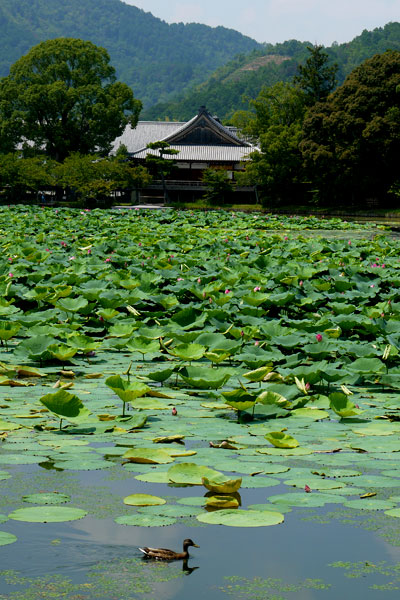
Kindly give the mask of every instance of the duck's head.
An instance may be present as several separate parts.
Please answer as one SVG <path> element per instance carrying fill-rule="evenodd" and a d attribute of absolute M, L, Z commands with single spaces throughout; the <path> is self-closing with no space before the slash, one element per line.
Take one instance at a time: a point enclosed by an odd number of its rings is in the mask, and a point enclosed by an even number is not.
<path fill-rule="evenodd" d="M 185 539 L 183 543 L 183 546 L 185 549 L 191 546 L 198 548 L 201 547 L 196 544 L 190 539 Z"/>

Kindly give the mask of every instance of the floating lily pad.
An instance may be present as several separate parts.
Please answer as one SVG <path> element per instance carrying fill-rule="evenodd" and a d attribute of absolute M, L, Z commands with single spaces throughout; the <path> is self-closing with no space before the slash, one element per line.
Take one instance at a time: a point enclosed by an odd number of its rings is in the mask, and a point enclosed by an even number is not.
<path fill-rule="evenodd" d="M 168 471 L 169 480 L 175 483 L 195 485 L 202 485 L 202 479 L 205 477 L 212 479 L 221 475 L 221 473 L 206 466 L 200 465 L 193 463 L 181 463 L 171 467 Z"/>
<path fill-rule="evenodd" d="M 3 480 L 9 479 L 11 476 L 8 472 L 4 471 L 0 471 L 0 481 Z"/>
<path fill-rule="evenodd" d="M 10 519 L 27 522 L 47 523 L 48 522 L 61 522 L 77 520 L 86 516 L 87 512 L 79 508 L 52 506 L 39 506 L 35 507 L 30 507 L 18 509 L 8 515 Z"/>
<path fill-rule="evenodd" d="M 123 456 L 126 460 L 139 463 L 160 464 L 170 463 L 174 461 L 170 454 L 165 450 L 154 448 L 135 448 L 127 451 Z"/>
<path fill-rule="evenodd" d="M 233 509 L 227 509 L 225 510 L 219 510 L 209 513 L 202 513 L 196 517 L 202 523 L 223 525 L 235 527 L 260 527 L 276 525 L 283 522 L 284 518 L 283 514 L 276 512 Z"/>
<path fill-rule="evenodd" d="M 123 499 L 124 504 L 135 506 L 149 506 L 162 505 L 166 503 L 166 500 L 162 498 L 150 495 L 144 494 L 133 494 L 128 496 Z"/>
<path fill-rule="evenodd" d="M 346 508 L 355 508 L 361 510 L 386 510 L 394 508 L 394 503 L 386 500 L 381 500 L 373 498 L 367 498 L 363 499 L 348 500 L 342 503 Z"/>
<path fill-rule="evenodd" d="M 385 510 L 385 514 L 396 518 L 400 518 L 400 508 L 391 508 L 393 509 Z"/>
<path fill-rule="evenodd" d="M 36 504 L 51 505 L 63 504 L 71 500 L 70 496 L 56 492 L 45 492 L 43 493 L 39 493 L 23 496 L 22 499 L 25 502 Z"/>
<path fill-rule="evenodd" d="M 163 471 L 155 470 L 156 471 L 151 471 L 147 473 L 136 475 L 135 478 L 139 481 L 150 483 L 163 483 L 167 484 L 170 482 L 169 477 L 167 471 Z"/>
<path fill-rule="evenodd" d="M 0 531 L 0 546 L 8 545 L 17 541 L 17 537 L 14 535 L 10 533 L 2 531 Z"/>
<path fill-rule="evenodd" d="M 115 520 L 116 523 L 123 525 L 137 526 L 148 527 L 159 527 L 171 525 L 175 524 L 177 522 L 175 518 L 150 514 L 137 513 L 133 515 L 117 517 Z"/>
<path fill-rule="evenodd" d="M 168 504 L 163 506 L 150 506 L 143 508 L 141 508 L 137 511 L 144 514 L 151 514 L 176 518 L 189 517 L 195 516 L 200 513 L 202 509 L 198 506 L 187 506 L 175 504 Z"/>

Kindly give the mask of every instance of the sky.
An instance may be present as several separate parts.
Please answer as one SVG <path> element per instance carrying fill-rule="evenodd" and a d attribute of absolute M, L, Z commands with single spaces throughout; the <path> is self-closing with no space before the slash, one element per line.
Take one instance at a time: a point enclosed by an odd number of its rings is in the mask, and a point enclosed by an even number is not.
<path fill-rule="evenodd" d="M 370 30 L 380 27 L 392 21 L 400 21 L 400 0 L 187 0 L 123 0 L 124 2 L 142 9 L 170 23 L 177 22 L 195 22 L 215 26 L 221 25 L 234 29 L 261 42 L 277 43 L 292 39 L 330 46 L 335 41 L 339 43 L 350 41 L 365 29 Z"/>

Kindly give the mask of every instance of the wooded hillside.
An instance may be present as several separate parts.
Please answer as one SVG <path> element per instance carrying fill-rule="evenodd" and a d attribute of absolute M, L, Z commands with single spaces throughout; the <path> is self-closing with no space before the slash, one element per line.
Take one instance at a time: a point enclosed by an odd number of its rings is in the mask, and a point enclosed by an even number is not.
<path fill-rule="evenodd" d="M 33 46 L 44 40 L 60 37 L 80 38 L 106 48 L 116 69 L 118 78 L 132 87 L 136 98 L 140 98 L 146 107 L 168 99 L 177 92 L 202 81 L 218 67 L 224 64 L 239 53 L 247 53 L 260 46 L 257 42 L 235 31 L 221 27 L 213 28 L 198 24 L 169 24 L 135 7 L 118 0 L 69 0 L 65 3 L 58 0 L 0 0 L 0 77 L 8 75 L 10 66 Z"/>

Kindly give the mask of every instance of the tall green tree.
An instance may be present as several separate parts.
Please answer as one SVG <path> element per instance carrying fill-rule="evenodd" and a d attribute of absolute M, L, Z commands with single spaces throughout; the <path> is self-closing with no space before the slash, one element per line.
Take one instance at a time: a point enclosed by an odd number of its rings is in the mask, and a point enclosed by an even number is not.
<path fill-rule="evenodd" d="M 329 64 L 330 60 L 329 55 L 324 51 L 324 47 L 320 45 L 306 47 L 310 54 L 304 64 L 298 66 L 298 73 L 294 78 L 294 83 L 304 91 L 307 106 L 312 106 L 317 102 L 324 101 L 333 90 L 337 83 L 337 78 L 338 64 Z"/>
<path fill-rule="evenodd" d="M 318 103 L 310 109 L 304 122 L 301 148 L 308 170 L 309 176 L 322 199 L 344 202 L 351 200 L 362 202 L 367 198 L 384 199 L 391 188 L 395 190 L 400 182 L 399 160 L 400 154 L 400 51 L 388 51 L 367 60 L 349 75 L 342 86 L 332 93 L 324 103 Z"/>
<path fill-rule="evenodd" d="M 303 161 L 299 146 L 301 140 L 303 119 L 306 111 L 304 92 L 299 88 L 288 83 L 279 82 L 273 86 L 263 89 L 255 101 L 251 101 L 251 110 L 247 114 L 247 124 L 245 113 L 238 113 L 236 123 L 240 127 L 240 119 L 244 125 L 244 132 L 250 135 L 257 140 L 260 150 L 251 154 L 251 160 L 246 167 L 244 174 L 239 177 L 239 182 L 248 185 L 256 185 L 265 204 L 282 200 L 291 201 L 298 198 L 303 189 Z"/>
<path fill-rule="evenodd" d="M 164 201 L 168 203 L 168 193 L 166 179 L 171 173 L 175 165 L 175 161 L 171 158 L 165 158 L 165 156 L 170 157 L 177 155 L 179 151 L 170 147 L 169 143 L 165 141 L 155 141 L 147 144 L 147 149 L 156 151 L 153 153 L 148 153 L 146 157 L 146 165 L 150 172 L 159 177 L 162 182 Z"/>
<path fill-rule="evenodd" d="M 53 159 L 61 162 L 72 153 L 88 154 L 96 152 L 105 156 L 109 151 L 113 140 L 121 134 L 127 124 L 135 128 L 141 108 L 141 102 L 134 98 L 132 91 L 127 85 L 117 81 L 107 51 L 89 42 L 71 38 L 60 38 L 43 42 L 34 47 L 11 67 L 9 76 L 0 79 L 0 133 L 4 135 L 3 150 L 9 150 L 25 141 L 25 151 L 43 152 Z"/>

